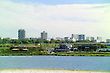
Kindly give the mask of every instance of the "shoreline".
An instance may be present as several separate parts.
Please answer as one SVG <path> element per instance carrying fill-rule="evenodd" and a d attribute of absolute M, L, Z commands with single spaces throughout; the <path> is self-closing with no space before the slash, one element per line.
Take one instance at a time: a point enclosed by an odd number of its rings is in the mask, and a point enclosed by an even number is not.
<path fill-rule="evenodd" d="M 0 73 L 110 73 L 109 71 L 90 71 L 76 70 L 64 70 L 60 69 L 62 70 L 58 69 L 0 69 Z"/>

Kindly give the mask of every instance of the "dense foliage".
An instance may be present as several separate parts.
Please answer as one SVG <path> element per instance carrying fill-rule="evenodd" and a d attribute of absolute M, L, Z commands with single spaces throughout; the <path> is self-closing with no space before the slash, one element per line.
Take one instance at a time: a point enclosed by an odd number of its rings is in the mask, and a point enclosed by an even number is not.
<path fill-rule="evenodd" d="M 41 55 L 53 55 L 57 56 L 55 55 L 60 56 L 110 56 L 110 54 L 108 51 L 107 53 L 93 52 L 92 50 L 96 48 L 97 47 L 91 47 L 91 48 L 90 50 L 86 50 L 81 49 L 80 46 L 79 47 L 79 43 L 83 44 L 84 43 L 93 43 L 95 42 L 87 41 L 76 41 L 78 42 L 68 41 L 55 40 L 53 39 L 49 40 L 33 39 L 26 39 L 20 40 L 16 39 L 5 38 L 1 39 L 0 40 L 0 55 L 3 56 L 10 56 L 8 55 L 13 56 L 26 56 Z M 66 52 L 49 53 L 48 51 L 53 49 L 54 48 L 59 47 L 59 43 L 60 44 L 63 43 L 67 43 L 73 45 L 73 49 L 74 47 L 79 48 L 80 48 L 80 49 L 78 51 Z M 9 48 L 13 46 L 36 46 L 36 48 L 30 48 L 26 51 L 14 51 Z M 95 45 L 99 47 L 97 48 L 106 48 L 109 47 L 103 44 L 98 43 Z M 82 50 L 84 51 L 82 53 Z"/>

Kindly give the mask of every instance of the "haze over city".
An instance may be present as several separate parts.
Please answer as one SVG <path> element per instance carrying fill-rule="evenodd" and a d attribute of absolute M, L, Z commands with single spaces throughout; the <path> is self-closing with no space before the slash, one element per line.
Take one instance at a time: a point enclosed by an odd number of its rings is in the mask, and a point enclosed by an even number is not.
<path fill-rule="evenodd" d="M 49 37 L 60 37 L 71 36 L 71 34 L 84 34 L 87 36 L 91 36 L 95 37 L 99 36 L 103 38 L 104 39 L 110 38 L 110 28 L 109 30 L 110 24 L 110 1 L 108 0 L 99 0 L 95 1 L 91 0 L 76 0 L 78 1 L 72 0 L 33 0 L 0 0 L 0 27 L 1 25 L 0 33 L 0 37 L 4 37 L 17 38 L 17 33 L 18 29 L 25 29 L 26 31 L 26 37 L 39 37 L 41 32 L 44 31 L 48 32 Z"/>

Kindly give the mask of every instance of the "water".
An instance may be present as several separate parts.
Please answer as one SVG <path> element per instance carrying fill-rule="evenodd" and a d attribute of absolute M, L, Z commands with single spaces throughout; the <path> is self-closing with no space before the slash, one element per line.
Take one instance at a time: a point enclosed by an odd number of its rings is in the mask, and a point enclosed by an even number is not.
<path fill-rule="evenodd" d="M 88 57 L 72 56 L 31 56 L 33 57 L 29 56 L 18 56 L 20 57 L 14 56 L 0 56 L 0 68 L 33 68 L 48 69 L 60 69 L 75 70 L 101 70 L 105 71 L 110 70 L 110 57 Z"/>

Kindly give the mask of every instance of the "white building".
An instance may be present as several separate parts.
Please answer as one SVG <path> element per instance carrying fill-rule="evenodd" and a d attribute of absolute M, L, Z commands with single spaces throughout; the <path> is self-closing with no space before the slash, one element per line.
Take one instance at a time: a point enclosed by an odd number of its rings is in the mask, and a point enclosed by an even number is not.
<path fill-rule="evenodd" d="M 86 37 L 86 40 L 90 41 L 90 37 Z"/>
<path fill-rule="evenodd" d="M 110 43 L 110 39 L 106 39 L 106 42 L 109 43 Z"/>
<path fill-rule="evenodd" d="M 78 34 L 72 34 L 70 39 L 73 41 L 77 41 L 78 39 Z"/>
<path fill-rule="evenodd" d="M 96 41 L 98 42 L 102 42 L 102 37 L 97 37 Z"/>
<path fill-rule="evenodd" d="M 95 41 L 95 38 L 94 37 L 90 37 L 90 41 Z"/>
<path fill-rule="evenodd" d="M 74 41 L 81 41 L 85 40 L 85 35 L 83 34 L 72 34 L 70 39 Z"/>
<path fill-rule="evenodd" d="M 95 41 L 95 38 L 93 37 L 86 37 L 86 40 L 91 41 Z"/>

